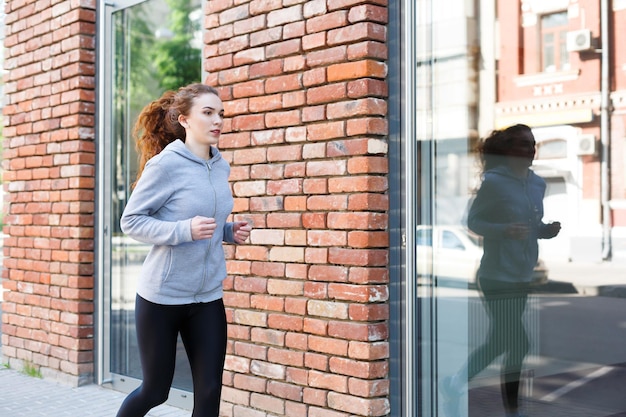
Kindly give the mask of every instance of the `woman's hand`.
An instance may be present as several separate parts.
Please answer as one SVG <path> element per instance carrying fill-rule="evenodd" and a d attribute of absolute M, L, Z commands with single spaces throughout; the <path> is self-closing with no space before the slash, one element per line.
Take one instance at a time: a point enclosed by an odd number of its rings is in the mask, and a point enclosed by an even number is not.
<path fill-rule="evenodd" d="M 197 216 L 191 219 L 191 232 L 193 241 L 205 239 L 209 239 L 212 237 L 217 226 L 217 224 L 214 218 L 209 218 L 201 216 Z"/>
<path fill-rule="evenodd" d="M 557 221 L 556 222 L 552 222 L 544 226 L 544 232 L 545 238 L 549 238 L 547 239 L 553 238 L 557 236 L 561 229 L 561 223 Z"/>
<path fill-rule="evenodd" d="M 528 238 L 529 234 L 529 230 L 530 230 L 528 225 L 523 223 L 513 223 L 509 224 L 505 231 L 505 236 L 510 239 L 519 240 L 524 240 Z"/>
<path fill-rule="evenodd" d="M 233 222 L 233 234 L 235 243 L 242 244 L 246 241 L 250 234 L 251 228 L 246 221 L 239 222 Z"/>

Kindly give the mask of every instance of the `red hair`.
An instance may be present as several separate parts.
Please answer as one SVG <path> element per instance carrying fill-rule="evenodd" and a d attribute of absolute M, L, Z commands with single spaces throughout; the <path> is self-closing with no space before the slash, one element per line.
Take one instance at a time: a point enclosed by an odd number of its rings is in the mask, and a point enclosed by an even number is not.
<path fill-rule="evenodd" d="M 139 115 L 134 127 L 133 133 L 136 143 L 136 148 L 139 154 L 139 164 L 136 181 L 139 179 L 148 160 L 159 153 L 170 143 L 177 139 L 185 141 L 186 131 L 178 121 L 179 115 L 188 116 L 197 97 L 206 94 L 220 95 L 214 87 L 199 83 L 194 83 L 174 91 L 167 91 L 158 99 L 146 105 Z"/>

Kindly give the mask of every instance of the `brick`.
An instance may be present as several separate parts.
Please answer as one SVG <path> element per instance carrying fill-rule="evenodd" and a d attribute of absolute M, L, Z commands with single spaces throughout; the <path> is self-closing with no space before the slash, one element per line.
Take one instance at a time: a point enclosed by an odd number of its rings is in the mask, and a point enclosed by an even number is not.
<path fill-rule="evenodd" d="M 303 74 L 303 79 L 302 79 L 304 87 L 310 87 L 323 84 L 326 82 L 326 68 L 318 68 L 307 71 Z M 322 107 L 320 108 L 323 110 L 326 108 Z"/>
<path fill-rule="evenodd" d="M 249 6 L 250 14 L 254 15 L 266 13 L 282 8 L 283 4 L 282 5 L 282 0 L 252 0 Z"/>
<path fill-rule="evenodd" d="M 288 179 L 275 181 L 268 181 L 267 186 L 267 195 L 277 195 L 302 194 L 302 179 L 297 178 Z"/>
<path fill-rule="evenodd" d="M 285 366 L 260 361 L 256 360 L 252 360 L 250 370 L 253 374 L 265 377 L 271 379 L 278 379 L 280 380 L 285 378 Z"/>
<path fill-rule="evenodd" d="M 365 176 L 353 176 L 355 177 L 337 178 L 330 178 L 328 182 L 329 192 L 333 193 L 352 192 L 385 192 L 388 188 L 388 181 L 387 177 Z"/>
<path fill-rule="evenodd" d="M 237 341 L 234 344 L 234 353 L 238 356 L 253 359 L 266 360 L 267 358 L 268 347 L 255 344 L 248 343 Z"/>
<path fill-rule="evenodd" d="M 326 32 L 319 32 L 317 33 L 310 34 L 302 37 L 302 47 L 303 51 L 309 51 L 317 49 L 321 49 L 322 47 L 326 46 Z"/>
<path fill-rule="evenodd" d="M 341 282 L 347 282 L 349 274 L 348 268 L 344 266 L 328 265 L 311 265 L 309 269 L 308 278 L 313 281 Z M 327 293 L 327 287 L 323 285 L 324 291 L 324 295 L 328 294 Z"/>
<path fill-rule="evenodd" d="M 346 122 L 346 136 L 371 135 L 380 135 L 384 136 L 388 135 L 388 123 L 386 119 L 375 117 L 369 118 L 365 118 L 351 119 Z M 304 119 L 304 112 L 303 114 L 303 121 Z"/>
<path fill-rule="evenodd" d="M 346 232 L 342 231 L 338 231 L 326 230 L 322 231 L 312 230 L 307 232 L 307 244 L 310 246 L 326 246 L 330 247 L 341 246 L 345 246 L 347 242 L 347 236 Z"/>
<path fill-rule="evenodd" d="M 383 78 L 387 76 L 387 65 L 382 62 L 370 60 L 364 60 L 362 61 L 350 62 L 335 64 L 328 67 L 327 73 L 329 82 L 333 82 L 347 80 L 351 80 L 361 78 Z M 352 95 L 358 97 L 365 94 L 357 94 L 353 92 Z M 353 82 L 352 88 L 355 89 Z"/>
<path fill-rule="evenodd" d="M 341 62 L 345 61 L 347 57 L 347 47 L 344 45 L 337 46 L 331 47 L 321 50 L 317 51 L 309 51 L 306 55 L 307 66 L 311 68 L 318 67 Z"/>
<path fill-rule="evenodd" d="M 343 27 L 348 24 L 348 11 L 344 10 L 340 10 L 307 19 L 306 24 L 306 32 L 309 34 L 319 32 L 324 32 L 329 30 Z"/>
<path fill-rule="evenodd" d="M 281 76 L 270 78 L 265 81 L 265 87 L 266 93 L 271 94 L 279 92 L 298 90 L 302 88 L 302 76 L 299 74 L 290 74 Z"/>
<path fill-rule="evenodd" d="M 370 361 L 374 361 L 389 358 L 390 351 L 389 342 L 384 341 L 376 342 L 349 341 L 348 354 L 350 358 Z"/>
<path fill-rule="evenodd" d="M 299 352 L 291 350 L 285 349 L 281 349 L 273 347 L 270 347 L 267 354 L 268 362 L 291 366 L 300 367 L 304 366 L 304 352 Z"/>
<path fill-rule="evenodd" d="M 304 123 L 311 122 L 322 121 L 326 119 L 326 109 L 324 105 L 317 106 L 309 106 L 302 109 L 302 122 Z"/>
<path fill-rule="evenodd" d="M 335 392 L 339 392 L 346 393 L 348 390 L 348 378 L 343 375 L 337 375 L 313 370 L 309 372 L 308 385 L 311 387 L 328 390 Z"/>
<path fill-rule="evenodd" d="M 233 31 L 234 35 L 239 35 L 257 31 L 261 30 L 266 28 L 266 15 L 257 15 L 249 18 L 237 19 L 233 24 Z"/>
<path fill-rule="evenodd" d="M 369 230 L 386 229 L 389 215 L 381 213 L 371 213 L 365 212 L 361 213 L 347 212 L 328 213 L 328 227 L 331 229 L 354 229 Z"/>
<path fill-rule="evenodd" d="M 251 273 L 260 277 L 284 277 L 284 272 L 285 266 L 282 262 L 252 262 Z M 270 261 L 272 261 L 271 248 L 270 253 L 268 257 Z"/>
<path fill-rule="evenodd" d="M 252 47 L 268 45 L 281 40 L 282 38 L 282 27 L 275 27 L 256 32 L 250 34 L 250 46 Z"/>
<path fill-rule="evenodd" d="M 311 388 L 304 388 L 303 397 L 303 403 L 311 405 L 316 405 L 320 407 L 326 407 L 327 403 L 326 398 L 328 391 L 324 390 Z M 342 413 L 342 414 L 322 408 L 309 407 L 309 412 L 308 416 L 325 417 L 346 417 L 346 415 Z"/>
<path fill-rule="evenodd" d="M 377 98 L 365 98 L 354 100 L 328 104 L 327 109 L 327 115 L 328 119 L 349 118 L 355 116 L 384 116 L 387 112 L 387 103 L 385 100 Z"/>
<path fill-rule="evenodd" d="M 331 357 L 329 361 L 329 370 L 338 374 L 346 375 L 363 379 L 379 379 L 385 377 L 388 371 L 388 364 L 386 361 L 368 362 L 357 361 L 345 358 L 337 357 Z"/>
<path fill-rule="evenodd" d="M 265 124 L 268 128 L 285 127 L 292 126 L 300 124 L 301 120 L 301 114 L 299 109 L 291 110 L 279 112 L 275 112 L 269 113 L 265 115 Z M 273 153 L 268 152 L 268 156 L 273 155 Z"/>
<path fill-rule="evenodd" d="M 389 199 L 388 195 L 369 193 L 361 193 L 357 194 L 353 194 L 348 197 L 348 210 L 357 211 L 387 211 L 389 208 Z"/>
<path fill-rule="evenodd" d="M 303 9 L 303 17 L 306 19 L 316 16 L 322 15 L 327 13 L 326 0 L 310 0 L 305 3 Z"/>
<path fill-rule="evenodd" d="M 293 143 L 294 142 L 301 142 L 306 141 L 307 137 L 306 127 L 302 126 L 297 126 L 295 127 L 288 127 L 285 132 L 285 141 Z"/>
<path fill-rule="evenodd" d="M 268 59 L 287 56 L 301 53 L 302 48 L 301 43 L 301 38 L 292 39 L 281 42 L 272 43 L 266 47 L 266 55 Z"/>
<path fill-rule="evenodd" d="M 281 398 L 293 401 L 301 401 L 303 396 L 303 387 L 297 385 L 285 383 L 277 381 L 270 381 L 268 384 L 267 393 L 277 398 Z"/>
<path fill-rule="evenodd" d="M 356 321 L 378 321 L 387 320 L 389 317 L 389 306 L 386 304 L 370 304 L 366 305 L 358 304 L 352 304 L 349 308 L 349 316 L 351 320 Z"/>
<path fill-rule="evenodd" d="M 388 396 L 390 392 L 390 381 L 386 379 L 372 380 L 365 380 L 354 378 L 350 378 L 348 382 L 348 391 L 350 394 L 365 398 L 375 397 Z"/>
<path fill-rule="evenodd" d="M 348 98 L 347 91 L 347 83 L 335 83 L 311 88 L 306 91 L 307 103 L 309 105 L 317 105 L 317 104 L 334 102 L 344 100 Z"/>
<path fill-rule="evenodd" d="M 257 97 L 251 97 L 249 100 L 249 109 L 251 113 L 257 113 L 273 111 L 282 109 L 282 94 L 274 94 L 272 95 L 265 95 Z"/>
<path fill-rule="evenodd" d="M 304 106 L 306 102 L 306 93 L 303 91 L 294 91 L 288 92 L 283 94 L 282 107 L 286 109 L 291 108 Z"/>
<path fill-rule="evenodd" d="M 253 80 L 244 83 L 240 83 L 234 86 L 233 91 L 233 96 L 236 98 L 249 97 L 262 95 L 265 93 L 264 84 L 264 80 Z"/>
<path fill-rule="evenodd" d="M 377 398 L 369 399 L 356 397 L 335 392 L 329 392 L 328 397 L 328 404 L 330 408 L 353 414 L 357 414 L 375 417 L 387 415 L 391 410 L 388 398 Z"/>
<path fill-rule="evenodd" d="M 337 319 L 348 319 L 348 305 L 332 301 L 310 300 L 307 303 L 307 312 L 309 316 L 315 316 L 332 318 Z M 343 346 L 340 350 L 336 348 L 332 351 L 316 349 L 312 349 L 317 351 L 322 352 L 345 356 L 347 355 L 347 342 L 341 342 L 340 345 Z M 309 346 L 311 347 L 315 344 L 314 341 L 320 341 L 311 337 L 309 339 Z M 331 349 L 330 345 L 323 348 L 324 349 Z M 318 345 L 322 345 L 321 341 Z"/>
<path fill-rule="evenodd" d="M 347 96 L 351 98 L 360 98 L 370 96 L 380 97 L 384 98 L 388 96 L 388 90 L 387 83 L 383 80 L 368 78 L 362 78 L 348 83 L 347 92 Z M 381 70 L 386 72 L 386 65 L 378 62 L 379 61 L 358 61 L 361 62 L 376 62 L 375 66 L 380 64 L 380 68 L 369 68 L 373 71 Z"/>
<path fill-rule="evenodd" d="M 218 77 L 219 83 L 222 85 L 230 84 L 234 84 L 239 82 L 246 81 L 250 78 L 250 68 L 247 66 L 241 66 L 241 67 L 225 69 L 219 72 Z"/>
<path fill-rule="evenodd" d="M 369 22 L 360 22 L 352 25 L 328 31 L 327 42 L 330 46 L 341 44 L 352 43 L 359 41 L 369 40 L 381 42 L 385 43 L 387 34 L 386 30 L 386 26 L 380 24 Z"/>
<path fill-rule="evenodd" d="M 302 159 L 302 145 L 289 145 L 287 146 L 280 146 L 269 148 L 267 152 L 268 161 L 294 161 Z"/>
<path fill-rule="evenodd" d="M 328 287 L 329 297 L 335 299 L 347 301 L 362 302 L 366 302 L 370 303 L 387 301 L 389 297 L 388 288 L 384 285 L 360 285 L 337 283 L 331 283 Z"/>
<path fill-rule="evenodd" d="M 252 295 L 250 299 L 250 307 L 261 310 L 270 311 L 284 311 L 284 299 L 280 297 L 276 297 L 267 295 Z"/>
<path fill-rule="evenodd" d="M 283 61 L 283 68 L 285 72 L 303 71 L 306 66 L 306 60 L 304 56 L 300 55 L 285 57 Z"/>
<path fill-rule="evenodd" d="M 306 380 L 308 371 L 304 369 L 291 367 L 287 367 L 286 372 L 286 376 L 285 380 L 289 383 L 294 383 L 298 385 L 306 385 Z"/>
<path fill-rule="evenodd" d="M 244 391 L 249 393 L 254 392 L 264 393 L 266 391 L 267 379 L 263 378 L 240 374 L 241 373 L 236 373 L 233 378 L 233 384 L 234 388 Z"/>
<path fill-rule="evenodd" d="M 283 59 L 276 59 L 268 61 L 252 64 L 250 67 L 250 78 L 253 79 L 274 76 L 279 75 L 283 73 Z"/>
<path fill-rule="evenodd" d="M 328 358 L 326 355 L 318 354 L 311 352 L 305 352 L 305 366 L 314 370 L 324 371 L 328 371 Z M 307 383 L 308 385 L 308 380 Z"/>
<path fill-rule="evenodd" d="M 385 7 L 381 7 L 370 4 L 365 4 L 357 6 L 350 9 L 348 17 L 349 22 L 352 23 L 363 21 L 371 21 L 384 24 L 388 23 L 388 9 Z"/>
<path fill-rule="evenodd" d="M 267 14 L 267 23 L 268 27 L 280 26 L 285 24 L 299 21 L 303 19 L 302 12 L 302 5 L 298 4 L 293 6 L 271 11 Z"/>
<path fill-rule="evenodd" d="M 288 39 L 299 38 L 303 37 L 305 33 L 305 26 L 304 22 L 300 21 L 295 22 L 284 25 L 283 30 L 283 39 L 288 40 Z"/>
<path fill-rule="evenodd" d="M 316 211 L 333 211 L 346 210 L 348 207 L 348 196 L 342 195 L 321 195 L 317 196 L 312 196 L 307 199 L 307 210 Z M 321 187 L 319 191 L 320 195 L 326 193 L 325 179 L 320 184 Z M 313 188 L 307 188 L 302 190 L 310 194 L 315 190 Z M 310 187 L 313 180 L 309 180 L 308 185 Z"/>
<path fill-rule="evenodd" d="M 233 53 L 244 50 L 250 46 L 250 39 L 248 34 L 233 37 L 218 43 L 218 52 L 220 55 L 224 55 Z"/>

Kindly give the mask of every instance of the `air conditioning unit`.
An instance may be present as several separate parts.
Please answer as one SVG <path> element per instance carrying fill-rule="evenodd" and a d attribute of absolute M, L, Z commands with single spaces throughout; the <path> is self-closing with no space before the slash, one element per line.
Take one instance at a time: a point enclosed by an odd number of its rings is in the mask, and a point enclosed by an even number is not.
<path fill-rule="evenodd" d="M 594 49 L 592 40 L 591 31 L 587 29 L 583 29 L 581 30 L 571 31 L 566 33 L 566 47 L 568 52 L 579 52 L 586 51 Z"/>
<path fill-rule="evenodd" d="M 586 134 L 578 137 L 576 151 L 577 149 L 577 155 L 581 156 L 586 155 L 595 155 L 596 151 L 596 140 L 595 135 L 591 134 Z"/>

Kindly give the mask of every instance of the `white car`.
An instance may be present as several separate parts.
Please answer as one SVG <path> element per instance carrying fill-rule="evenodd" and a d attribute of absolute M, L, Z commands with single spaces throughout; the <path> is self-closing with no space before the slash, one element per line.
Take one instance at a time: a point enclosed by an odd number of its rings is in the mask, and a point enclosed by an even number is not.
<path fill-rule="evenodd" d="M 482 238 L 461 226 L 438 226 L 419 225 L 416 231 L 417 270 L 419 277 L 435 277 L 443 279 L 450 279 L 464 281 L 471 284 L 475 284 L 477 273 L 483 253 L 482 244 Z M 548 272 L 544 262 L 540 259 L 534 269 L 533 284 L 545 284 L 548 280 Z"/>

